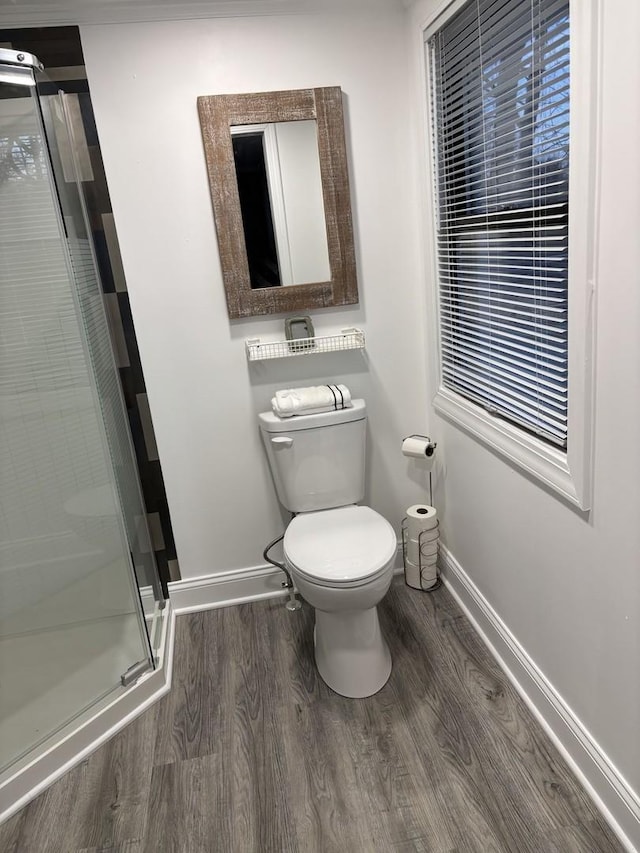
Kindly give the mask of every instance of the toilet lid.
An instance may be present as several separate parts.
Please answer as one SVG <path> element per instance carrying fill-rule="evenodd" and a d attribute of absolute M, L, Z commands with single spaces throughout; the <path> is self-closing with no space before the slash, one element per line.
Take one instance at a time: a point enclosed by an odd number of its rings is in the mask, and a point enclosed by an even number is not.
<path fill-rule="evenodd" d="M 352 505 L 346 507 L 299 514 L 291 522 L 287 528 L 284 539 L 284 552 L 287 559 L 295 569 L 312 580 L 334 584 L 352 584 L 373 576 L 385 569 L 394 556 L 397 545 L 395 532 L 389 522 L 369 507 Z"/>

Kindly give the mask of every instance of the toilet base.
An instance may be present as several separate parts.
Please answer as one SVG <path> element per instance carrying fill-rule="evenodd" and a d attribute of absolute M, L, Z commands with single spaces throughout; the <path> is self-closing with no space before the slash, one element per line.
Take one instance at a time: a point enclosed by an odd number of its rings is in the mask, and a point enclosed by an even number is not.
<path fill-rule="evenodd" d="M 316 610 L 316 623 L 314 632 L 315 657 L 318 670 L 325 683 L 338 694 L 350 698 L 362 698 L 375 694 L 386 684 L 392 669 L 391 654 L 381 631 L 376 606 L 365 610 L 330 612 Z"/>

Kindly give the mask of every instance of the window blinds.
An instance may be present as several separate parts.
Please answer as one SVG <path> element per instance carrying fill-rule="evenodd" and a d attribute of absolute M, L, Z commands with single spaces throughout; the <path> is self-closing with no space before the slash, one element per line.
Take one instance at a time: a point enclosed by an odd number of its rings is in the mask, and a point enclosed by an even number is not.
<path fill-rule="evenodd" d="M 569 117 L 569 5 L 567 0 L 470 0 L 428 42 L 433 85 L 434 121 L 434 172 L 436 177 L 441 359 L 443 385 L 555 445 L 567 447 L 567 306 Z"/>

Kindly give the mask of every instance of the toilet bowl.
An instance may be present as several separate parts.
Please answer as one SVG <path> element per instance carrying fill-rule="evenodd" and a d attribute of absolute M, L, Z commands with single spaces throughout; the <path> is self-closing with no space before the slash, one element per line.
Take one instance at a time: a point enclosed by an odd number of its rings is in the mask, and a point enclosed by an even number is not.
<path fill-rule="evenodd" d="M 302 597 L 315 608 L 316 616 L 314 639 L 316 664 L 323 680 L 337 693 L 352 698 L 362 698 L 378 692 L 388 680 L 392 666 L 390 652 L 380 630 L 377 606 L 388 590 L 392 579 L 396 549 L 396 538 L 392 526 L 369 506 L 352 506 L 301 514 L 294 518 L 287 529 L 284 540 L 284 553 L 286 564 Z"/>
<path fill-rule="evenodd" d="M 388 590 L 392 577 L 397 544 L 396 535 L 390 523 L 371 508 L 359 504 L 364 495 L 366 412 L 365 401 L 355 399 L 349 408 L 282 419 L 270 411 L 259 415 L 260 428 L 279 499 L 295 516 L 286 529 L 283 542 L 285 563 L 300 594 L 315 610 L 314 646 L 317 668 L 324 681 L 337 693 L 350 698 L 362 698 L 376 693 L 388 680 L 392 665 L 390 652 L 380 629 L 377 606 Z"/>

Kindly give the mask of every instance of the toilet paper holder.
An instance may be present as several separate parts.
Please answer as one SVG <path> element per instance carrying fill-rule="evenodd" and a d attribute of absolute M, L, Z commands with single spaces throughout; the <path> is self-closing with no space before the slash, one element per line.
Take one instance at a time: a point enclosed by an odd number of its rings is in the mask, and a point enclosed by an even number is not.
<path fill-rule="evenodd" d="M 403 443 L 408 439 L 416 439 L 423 440 L 426 444 L 424 453 L 427 458 L 433 456 L 437 446 L 437 442 L 432 441 L 430 437 L 425 435 L 419 434 L 412 434 L 403 438 Z"/>
<path fill-rule="evenodd" d="M 439 528 L 439 519 L 434 528 L 427 530 L 420 531 L 418 535 L 418 564 L 420 579 L 421 591 L 426 592 L 433 592 L 442 586 L 442 582 L 439 568 L 436 568 L 436 579 L 434 583 L 428 587 L 424 588 L 422 574 L 423 569 L 422 558 L 422 547 L 423 543 L 422 538 L 424 534 L 432 533 L 433 529 Z M 401 526 L 403 561 L 403 566 L 406 572 L 407 556 L 407 547 L 406 545 L 408 517 L 405 516 L 402 521 Z"/>
<path fill-rule="evenodd" d="M 403 455 L 411 456 L 415 458 L 422 458 L 422 453 L 424 453 L 424 458 L 429 460 L 431 462 L 437 446 L 437 442 L 431 440 L 429 436 L 418 434 L 414 434 L 405 437 L 402 442 Z M 419 457 L 415 452 L 408 453 L 404 453 L 404 444 L 410 439 L 415 439 L 423 443 L 424 448 L 421 452 Z M 429 502 L 432 503 L 433 499 L 433 494 L 432 473 L 430 469 L 428 473 L 429 479 Z"/>

